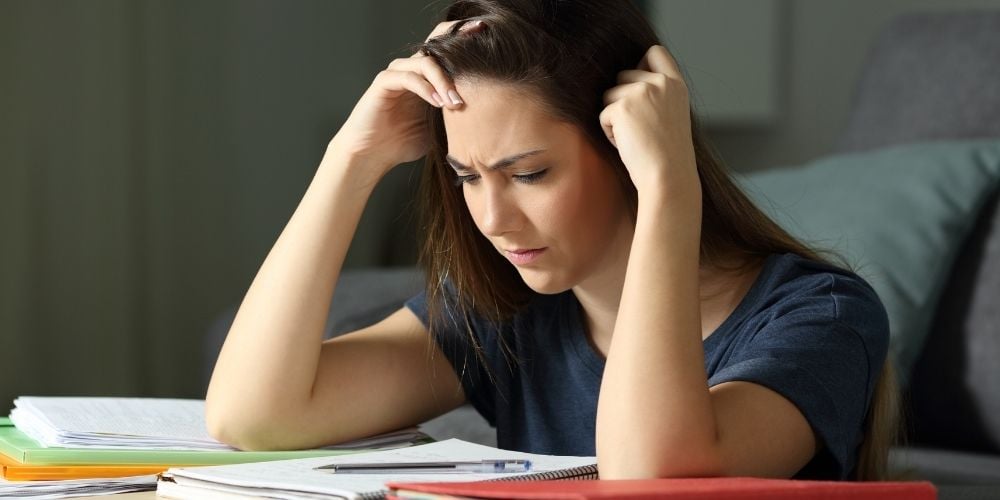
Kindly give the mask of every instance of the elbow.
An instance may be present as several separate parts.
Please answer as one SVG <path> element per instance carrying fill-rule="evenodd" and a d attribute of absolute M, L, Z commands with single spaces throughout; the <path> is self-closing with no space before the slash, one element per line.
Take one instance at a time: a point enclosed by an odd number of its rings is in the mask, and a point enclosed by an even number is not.
<path fill-rule="evenodd" d="M 726 476 L 719 468 L 710 466 L 693 466 L 689 464 L 651 464 L 645 467 L 623 468 L 611 466 L 611 468 L 602 463 L 598 465 L 600 479 L 631 479 L 635 480 L 648 479 L 693 478 L 718 477 Z"/>
<path fill-rule="evenodd" d="M 224 444 L 243 451 L 269 451 L 285 449 L 280 445 L 281 440 L 276 438 L 275 429 L 280 428 L 272 420 L 248 417 L 246 413 L 242 415 L 235 415 L 220 411 L 211 406 L 206 405 L 206 412 L 205 419 L 207 431 L 212 438 Z"/>
<path fill-rule="evenodd" d="M 598 463 L 600 479 L 653 479 L 686 478 L 720 477 L 725 476 L 721 468 L 710 464 L 695 464 L 684 462 L 678 463 L 655 463 L 641 464 L 631 467 L 622 467 L 605 463 Z"/>
<path fill-rule="evenodd" d="M 676 478 L 715 477 L 726 476 L 725 469 L 719 455 L 712 450 L 702 448 L 680 447 L 663 448 L 658 452 L 641 454 L 598 456 L 598 466 L 600 479 L 653 479 Z"/>
<path fill-rule="evenodd" d="M 276 451 L 290 449 L 282 444 L 282 440 L 277 437 L 273 426 L 267 426 L 250 423 L 245 423 L 222 420 L 217 420 L 208 424 L 208 431 L 211 437 L 222 443 L 242 451 Z"/>
<path fill-rule="evenodd" d="M 227 405 L 222 395 L 218 394 L 219 390 L 214 390 L 215 375 L 213 372 L 213 379 L 210 383 L 205 399 L 204 410 L 204 417 L 205 427 L 207 432 L 211 438 L 219 442 L 237 448 L 241 448 L 237 445 L 236 436 L 233 432 L 233 425 L 231 411 L 225 411 L 232 405 Z"/>
<path fill-rule="evenodd" d="M 235 421 L 230 417 L 220 412 L 217 407 L 206 404 L 205 418 L 206 428 L 207 432 L 212 438 L 224 444 L 242 450 L 246 450 L 244 443 L 244 433 L 238 430 L 242 425 Z"/>

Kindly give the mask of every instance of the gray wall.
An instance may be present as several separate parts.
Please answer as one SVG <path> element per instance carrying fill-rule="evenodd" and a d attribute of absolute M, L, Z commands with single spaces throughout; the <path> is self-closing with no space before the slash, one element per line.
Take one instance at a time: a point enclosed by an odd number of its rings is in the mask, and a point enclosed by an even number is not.
<path fill-rule="evenodd" d="M 0 406 L 19 394 L 141 395 L 202 397 L 201 337 L 218 311 L 239 300 L 309 182 L 326 145 L 372 77 L 406 43 L 425 37 L 438 8 L 404 0 L 368 2 L 229 0 L 138 1 L 134 0 L 70 1 L 0 0 L 0 357 Z M 736 169 L 748 170 L 807 161 L 828 151 L 846 120 L 852 89 L 867 47 L 879 26 L 892 14 L 916 8 L 997 5 L 998 1 L 783 1 L 778 122 L 767 126 L 709 130 L 724 158 Z M 374 195 L 348 258 L 350 266 L 412 263 L 412 229 L 402 217 L 411 167 L 400 167 Z"/>
<path fill-rule="evenodd" d="M 784 7 L 780 49 L 779 106 L 778 120 L 772 126 L 751 128 L 716 128 L 710 134 L 725 161 L 734 169 L 744 171 L 798 164 L 829 152 L 846 123 L 856 81 L 859 76 L 866 52 L 881 26 L 894 15 L 916 10 L 955 10 L 967 8 L 983 8 L 1000 9 L 1000 0 L 786 0 Z M 927 71 L 934 71 L 934 61 L 927 61 Z"/>

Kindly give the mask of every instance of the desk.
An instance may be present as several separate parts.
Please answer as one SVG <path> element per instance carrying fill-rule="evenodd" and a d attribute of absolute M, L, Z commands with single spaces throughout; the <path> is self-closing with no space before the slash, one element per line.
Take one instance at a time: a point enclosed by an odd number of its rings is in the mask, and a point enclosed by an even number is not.
<path fill-rule="evenodd" d="M 94 499 L 133 500 L 153 500 L 158 498 L 155 493 L 155 491 L 146 491 L 144 492 L 138 492 L 118 494 L 80 497 L 75 497 L 73 498 L 81 500 Z"/>

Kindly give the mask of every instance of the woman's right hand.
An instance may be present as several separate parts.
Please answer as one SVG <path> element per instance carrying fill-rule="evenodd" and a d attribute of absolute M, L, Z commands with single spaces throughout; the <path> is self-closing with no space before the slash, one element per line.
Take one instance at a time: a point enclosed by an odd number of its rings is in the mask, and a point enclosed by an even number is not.
<path fill-rule="evenodd" d="M 463 104 L 452 82 L 433 58 L 419 52 L 410 57 L 393 60 L 386 69 L 377 74 L 372 84 L 358 101 L 349 117 L 330 143 L 328 154 L 346 154 L 365 159 L 366 164 L 381 171 L 373 172 L 376 180 L 396 165 L 418 159 L 428 152 L 430 138 L 426 129 L 426 105 L 456 109 Z M 427 39 L 445 34 L 457 20 L 438 24 Z M 476 29 L 482 24 L 470 21 L 461 27 L 463 33 Z"/>

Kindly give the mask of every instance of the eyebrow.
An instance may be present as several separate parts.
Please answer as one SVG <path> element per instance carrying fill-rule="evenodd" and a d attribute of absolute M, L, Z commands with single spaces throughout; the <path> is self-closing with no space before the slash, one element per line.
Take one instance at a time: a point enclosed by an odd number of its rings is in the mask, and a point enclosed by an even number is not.
<path fill-rule="evenodd" d="M 488 171 L 500 170 L 505 169 L 510 167 L 520 160 L 537 155 L 545 151 L 544 149 L 539 149 L 521 153 L 504 158 L 487 167 Z M 446 159 L 453 169 L 458 170 L 475 170 L 463 164 L 450 155 L 446 155 Z"/>

